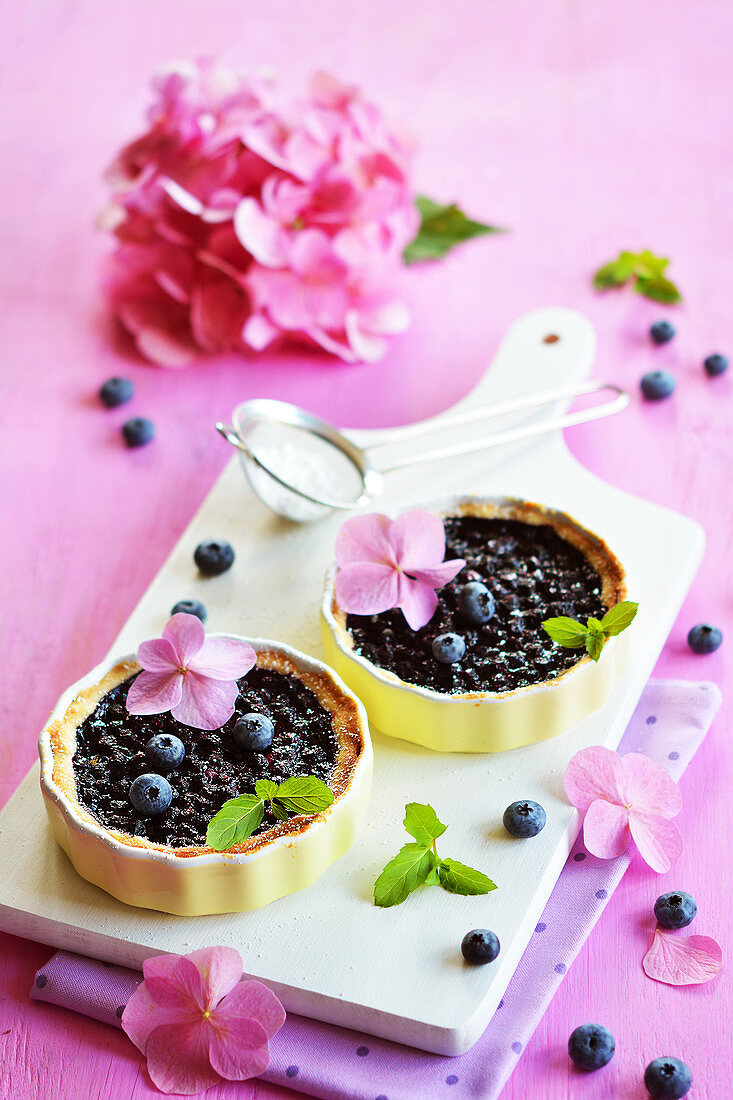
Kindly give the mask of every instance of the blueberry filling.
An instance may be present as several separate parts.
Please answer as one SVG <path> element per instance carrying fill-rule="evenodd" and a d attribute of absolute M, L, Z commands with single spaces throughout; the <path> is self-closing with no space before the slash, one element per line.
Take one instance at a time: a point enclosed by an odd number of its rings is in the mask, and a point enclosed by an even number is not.
<path fill-rule="evenodd" d="M 226 800 L 254 790 L 257 779 L 266 778 L 278 783 L 291 776 L 314 775 L 327 783 L 332 774 L 338 751 L 330 713 L 323 708 L 314 693 L 295 676 L 256 667 L 239 681 L 239 693 L 233 717 L 220 729 L 205 732 L 177 723 L 169 714 L 132 716 L 124 706 L 131 678 L 105 694 L 93 713 L 78 726 L 73 764 L 77 786 L 77 797 L 101 825 L 176 848 L 204 844 L 208 822 Z M 163 734 L 181 739 L 186 749 L 181 765 L 165 774 L 173 793 L 169 809 L 152 817 L 138 813 L 128 799 L 132 781 L 152 770 L 145 749 L 152 737 Z M 234 739 L 235 724 L 251 711 L 267 716 L 274 723 L 274 738 L 267 753 L 243 752 Z M 268 811 L 256 833 L 261 833 L 276 824 L 276 820 Z"/>
<path fill-rule="evenodd" d="M 347 627 L 353 639 L 355 650 L 378 667 L 391 671 L 404 681 L 448 694 L 476 691 L 505 691 L 545 681 L 573 666 L 583 655 L 583 651 L 563 648 L 553 643 L 540 624 L 547 618 L 564 615 L 585 621 L 591 616 L 601 618 L 606 609 L 601 597 L 602 583 L 599 575 L 582 552 L 559 535 L 552 526 L 497 518 L 463 516 L 446 519 L 446 558 L 462 557 L 467 563 L 452 583 L 438 590 L 438 608 L 428 624 L 416 632 L 410 630 L 399 608 L 371 616 L 347 615 Z M 485 623 L 466 622 L 464 588 L 470 581 L 485 584 L 493 597 L 496 610 Z M 459 662 L 444 664 L 435 659 L 431 643 L 443 634 L 459 634 L 466 644 L 465 654 Z"/>

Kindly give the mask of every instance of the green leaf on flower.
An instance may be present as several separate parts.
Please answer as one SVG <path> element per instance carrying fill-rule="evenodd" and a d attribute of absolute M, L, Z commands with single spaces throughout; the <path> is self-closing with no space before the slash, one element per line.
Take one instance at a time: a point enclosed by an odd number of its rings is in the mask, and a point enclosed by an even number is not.
<path fill-rule="evenodd" d="M 500 228 L 476 221 L 467 217 L 456 204 L 444 204 L 438 203 L 424 196 L 417 196 L 416 204 L 421 217 L 421 224 L 417 236 L 406 248 L 403 255 L 404 261 L 408 264 L 441 258 L 456 245 L 471 238 L 492 233 L 503 232 Z"/>
<path fill-rule="evenodd" d="M 207 830 L 206 839 L 207 845 L 217 851 L 223 851 L 249 838 L 262 821 L 264 810 L 264 801 L 255 795 L 245 794 L 226 802 L 210 821 Z"/>
<path fill-rule="evenodd" d="M 389 907 L 402 903 L 411 892 L 424 883 L 435 865 L 436 858 L 432 850 L 415 843 L 407 843 L 385 867 L 374 884 L 374 901 L 377 906 Z"/>
<path fill-rule="evenodd" d="M 607 611 L 601 620 L 601 624 L 604 634 L 608 637 L 618 635 L 629 626 L 635 617 L 638 609 L 638 604 L 630 601 L 623 601 Z"/>
<path fill-rule="evenodd" d="M 258 797 L 264 800 L 270 800 L 276 795 L 278 786 L 273 780 L 263 779 L 257 781 L 255 785 L 255 792 Z"/>
<path fill-rule="evenodd" d="M 316 814 L 328 808 L 334 801 L 333 793 L 323 781 L 314 776 L 290 777 L 277 787 L 277 799 L 279 803 L 292 813 L 310 815 Z"/>
<path fill-rule="evenodd" d="M 616 259 L 604 265 L 595 272 L 593 279 L 594 286 L 599 289 L 613 288 L 623 286 L 633 278 L 635 291 L 653 300 L 666 304 L 675 304 L 681 302 L 682 298 L 678 288 L 665 274 L 669 261 L 666 257 L 658 257 L 648 249 L 637 253 L 621 251 Z"/>
<path fill-rule="evenodd" d="M 438 869 L 440 883 L 444 889 L 454 894 L 467 895 L 482 895 L 494 890 L 496 886 L 486 875 L 479 871 L 451 859 L 445 859 L 440 862 Z"/>
<path fill-rule="evenodd" d="M 585 646 L 588 629 L 583 624 L 567 616 L 560 616 L 545 620 L 542 624 L 543 628 L 553 641 L 565 648 L 581 648 Z"/>
<path fill-rule="evenodd" d="M 433 841 L 443 834 L 447 827 L 440 822 L 432 806 L 418 803 L 408 803 L 405 808 L 404 826 L 407 832 L 412 835 L 419 844 L 429 847 Z"/>

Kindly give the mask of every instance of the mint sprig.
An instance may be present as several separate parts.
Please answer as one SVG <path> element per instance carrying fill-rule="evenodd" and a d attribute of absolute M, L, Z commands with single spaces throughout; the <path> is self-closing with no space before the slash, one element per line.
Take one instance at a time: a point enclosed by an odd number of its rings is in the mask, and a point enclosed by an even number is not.
<path fill-rule="evenodd" d="M 405 806 L 404 828 L 416 841 L 404 845 L 397 854 L 385 867 L 374 884 L 374 904 L 381 907 L 390 907 L 402 903 L 408 895 L 422 885 L 439 885 L 451 893 L 465 895 L 485 894 L 495 889 L 495 884 L 483 873 L 451 859 L 441 859 L 437 852 L 436 841 L 448 828 L 439 820 L 432 806 L 426 804 L 410 803 Z"/>
<path fill-rule="evenodd" d="M 655 301 L 667 304 L 677 304 L 683 300 L 678 288 L 665 274 L 669 262 L 667 258 L 657 256 L 647 249 L 637 253 L 621 251 L 616 259 L 604 265 L 596 271 L 593 280 L 594 286 L 598 289 L 616 288 L 624 285 L 633 279 L 636 292 Z"/>
<path fill-rule="evenodd" d="M 314 776 L 290 777 L 278 785 L 272 780 L 258 780 L 255 786 L 255 794 L 244 794 L 227 801 L 210 821 L 207 828 L 206 845 L 217 851 L 224 851 L 249 838 L 262 821 L 267 802 L 276 820 L 288 821 L 288 812 L 309 816 L 319 813 L 328 808 L 334 801 L 333 793 L 327 785 Z"/>
<path fill-rule="evenodd" d="M 441 204 L 421 195 L 416 197 L 416 205 L 421 216 L 421 224 L 417 236 L 405 249 L 403 257 L 406 264 L 439 259 L 459 243 L 474 237 L 504 231 L 497 227 L 469 219 L 456 204 Z"/>
<path fill-rule="evenodd" d="M 636 616 L 638 604 L 630 601 L 623 601 L 607 611 L 601 620 L 591 616 L 586 624 L 567 616 L 552 617 L 542 623 L 543 628 L 553 641 L 566 648 L 584 648 L 596 663 L 599 659 L 606 639 L 619 634 L 628 627 Z"/>

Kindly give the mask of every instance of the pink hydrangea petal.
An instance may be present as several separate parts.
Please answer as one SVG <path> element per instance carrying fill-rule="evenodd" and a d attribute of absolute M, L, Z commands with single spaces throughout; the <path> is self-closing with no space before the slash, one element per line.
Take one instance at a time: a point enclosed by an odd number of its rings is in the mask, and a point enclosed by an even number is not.
<path fill-rule="evenodd" d="M 165 1093 L 176 1093 L 188 1095 L 199 1093 L 220 1081 L 220 1076 L 211 1066 L 209 1054 L 209 1034 L 212 1028 L 201 1016 L 198 1021 L 182 1025 L 165 1024 L 154 1029 L 149 1037 L 147 1047 L 147 1064 L 150 1078 L 159 1090 Z"/>
<path fill-rule="evenodd" d="M 445 532 L 443 523 L 438 516 L 424 509 L 416 508 L 403 513 L 393 521 L 390 531 L 390 538 L 394 547 L 397 562 L 408 574 L 419 568 L 430 569 L 443 562 L 445 551 Z"/>
<path fill-rule="evenodd" d="M 241 1017 L 228 1011 L 226 1000 L 212 1014 L 212 1026 L 209 1032 L 209 1060 L 212 1068 L 224 1078 L 230 1080 L 244 1080 L 257 1076 L 265 1071 L 269 1063 L 269 1050 L 266 1032 L 260 1023 L 254 1019 Z"/>
<path fill-rule="evenodd" d="M 568 763 L 564 778 L 565 791 L 570 802 L 584 812 L 594 800 L 600 799 L 622 805 L 626 802 L 622 796 L 622 783 L 623 775 L 620 756 L 611 750 L 601 746 L 593 746 L 577 752 Z"/>
<path fill-rule="evenodd" d="M 396 335 L 406 331 L 410 323 L 410 314 L 403 302 L 391 301 L 360 312 L 361 326 L 364 332 L 371 334 L 388 335 Z"/>
<path fill-rule="evenodd" d="M 450 559 L 432 568 L 408 569 L 407 572 L 421 582 L 435 589 L 442 587 L 454 579 L 466 564 L 463 559 Z"/>
<path fill-rule="evenodd" d="M 271 344 L 274 339 L 281 334 L 281 330 L 270 321 L 263 312 L 252 313 L 245 323 L 242 330 L 242 340 L 256 351 L 262 350 Z"/>
<path fill-rule="evenodd" d="M 358 360 L 367 363 L 377 362 L 382 359 L 388 346 L 388 342 L 383 336 L 367 333 L 361 328 L 358 310 L 347 310 L 344 319 L 345 332 L 350 346 Z"/>
<path fill-rule="evenodd" d="M 671 818 L 679 814 L 682 808 L 682 797 L 678 786 L 667 772 L 648 757 L 637 753 L 630 753 L 621 758 L 623 778 L 622 789 L 625 796 L 625 802 L 633 808 L 645 813 L 658 814 L 666 818 Z"/>
<path fill-rule="evenodd" d="M 399 581 L 397 572 L 391 565 L 366 562 L 355 562 L 340 568 L 336 578 L 336 597 L 341 608 L 348 613 L 363 615 L 377 614 L 397 606 L 399 595 Z"/>
<path fill-rule="evenodd" d="M 183 677 L 178 671 L 163 673 L 143 672 L 138 675 L 130 686 L 126 700 L 127 711 L 131 714 L 142 715 L 163 713 L 175 707 L 181 700 L 183 688 Z"/>
<path fill-rule="evenodd" d="M 413 580 L 401 573 L 399 577 L 399 596 L 397 604 L 401 609 L 408 624 L 413 631 L 418 630 L 429 622 L 436 610 L 438 602 L 434 589 L 429 585 Z"/>
<path fill-rule="evenodd" d="M 135 344 L 143 357 L 160 366 L 171 368 L 181 368 L 190 364 L 195 357 L 195 349 L 190 343 L 181 341 L 171 334 L 157 328 L 149 327 L 138 331 L 135 335 Z"/>
<path fill-rule="evenodd" d="M 397 565 L 391 537 L 392 522 L 388 516 L 376 512 L 353 517 L 341 525 L 335 544 L 335 557 L 339 567 L 358 562 L 368 562 L 380 564 Z"/>
<path fill-rule="evenodd" d="M 203 646 L 189 663 L 189 668 L 198 674 L 217 680 L 238 680 L 253 668 L 256 662 L 256 654 L 253 648 L 247 643 L 237 639 L 227 638 L 207 637 Z"/>
<path fill-rule="evenodd" d="M 237 682 L 217 680 L 189 671 L 182 679 L 182 694 L 180 702 L 171 709 L 172 717 L 183 724 L 197 729 L 208 730 L 218 729 L 227 722 L 234 712 L 234 707 L 238 694 Z"/>
<path fill-rule="evenodd" d="M 145 641 L 140 644 L 137 653 L 137 659 L 143 669 L 149 672 L 167 674 L 180 668 L 180 662 L 176 648 L 172 640 L 164 636 L 163 638 Z"/>
<path fill-rule="evenodd" d="M 158 1005 L 180 1012 L 184 1018 L 188 1018 L 192 1012 L 202 1012 L 206 1007 L 202 978 L 198 968 L 188 957 L 175 955 L 161 955 L 144 960 L 143 971 L 147 988 L 151 997 Z"/>
<path fill-rule="evenodd" d="M 303 331 L 305 336 L 329 353 L 337 356 L 345 362 L 353 363 L 358 361 L 359 357 L 355 355 L 351 348 L 341 340 L 334 337 L 327 333 L 322 329 L 314 325 L 308 325 Z"/>
<path fill-rule="evenodd" d="M 248 295 L 235 281 L 219 272 L 213 272 L 194 285 L 191 297 L 190 324 L 195 341 L 204 350 L 212 353 L 228 350 L 236 344 L 250 309 Z"/>
<path fill-rule="evenodd" d="M 165 1009 L 155 1002 L 150 994 L 145 981 L 143 981 L 127 1001 L 121 1019 L 122 1028 L 137 1048 L 145 1055 L 149 1037 L 153 1030 L 161 1025 L 178 1022 L 180 1018 L 179 1010 L 171 1008 Z"/>
<path fill-rule="evenodd" d="M 285 1021 L 286 1014 L 279 1000 L 269 988 L 255 980 L 240 981 L 226 996 L 224 1002 L 228 1011 L 237 1015 L 257 1020 L 265 1030 L 268 1040 L 272 1039 Z"/>
<path fill-rule="evenodd" d="M 163 632 L 163 640 L 169 641 L 173 647 L 178 661 L 178 667 L 187 667 L 190 661 L 203 647 L 205 640 L 205 629 L 200 619 L 194 615 L 183 613 L 177 613 L 168 620 Z"/>
<path fill-rule="evenodd" d="M 583 837 L 585 846 L 590 853 L 602 859 L 614 858 L 623 853 L 628 846 L 630 837 L 629 826 L 629 814 L 625 807 L 610 803 L 602 799 L 595 799 L 587 810 L 583 827 Z"/>
<path fill-rule="evenodd" d="M 629 814 L 631 835 L 641 856 L 652 869 L 660 873 L 668 871 L 680 856 L 683 846 L 681 833 L 674 822 L 659 815 L 642 813 L 632 808 Z"/>
<path fill-rule="evenodd" d="M 663 932 L 657 928 L 650 948 L 643 960 L 643 969 L 650 978 L 668 984 L 677 986 L 706 983 L 714 978 L 722 966 L 722 951 L 720 945 L 710 937 L 696 935 L 682 936 Z"/>
<path fill-rule="evenodd" d="M 259 203 L 251 197 L 245 197 L 238 205 L 234 213 L 233 223 L 236 234 L 243 247 L 253 255 L 258 262 L 267 267 L 278 268 L 284 266 L 287 261 L 287 256 L 280 224 L 265 213 Z"/>
<path fill-rule="evenodd" d="M 205 1005 L 210 1008 L 218 1004 L 221 999 L 232 992 L 239 985 L 243 970 L 242 957 L 237 950 L 223 946 L 213 946 L 190 952 L 186 957 L 198 969 L 202 983 L 202 994 Z"/>

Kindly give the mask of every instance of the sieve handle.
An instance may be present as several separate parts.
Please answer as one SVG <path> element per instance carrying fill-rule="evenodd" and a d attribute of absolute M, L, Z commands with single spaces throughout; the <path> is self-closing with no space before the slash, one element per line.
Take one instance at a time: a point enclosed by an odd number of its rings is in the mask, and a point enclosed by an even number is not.
<path fill-rule="evenodd" d="M 486 438 L 443 447 L 404 458 L 380 469 L 383 474 L 408 467 L 479 452 L 579 424 L 607 417 L 623 410 L 629 403 L 630 397 L 627 391 L 612 383 L 596 382 L 506 403 L 488 410 L 476 410 L 432 425 L 429 431 L 435 431 L 458 424 L 477 422 L 524 408 L 538 407 L 556 400 L 607 390 L 617 395 L 612 399 L 594 407 L 573 413 L 548 418 L 532 424 L 506 430 Z M 386 440 L 376 446 L 387 445 Z"/>

